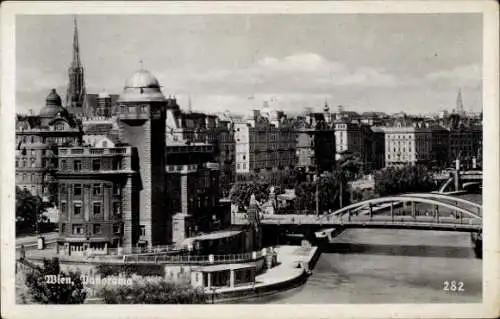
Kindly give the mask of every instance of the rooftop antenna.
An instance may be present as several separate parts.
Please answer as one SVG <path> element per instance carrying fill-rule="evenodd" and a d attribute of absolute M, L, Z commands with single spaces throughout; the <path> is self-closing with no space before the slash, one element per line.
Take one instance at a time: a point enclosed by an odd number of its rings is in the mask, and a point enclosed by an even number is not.
<path fill-rule="evenodd" d="M 191 97 L 192 96 L 188 95 L 188 109 L 189 113 L 192 113 L 192 104 Z"/>

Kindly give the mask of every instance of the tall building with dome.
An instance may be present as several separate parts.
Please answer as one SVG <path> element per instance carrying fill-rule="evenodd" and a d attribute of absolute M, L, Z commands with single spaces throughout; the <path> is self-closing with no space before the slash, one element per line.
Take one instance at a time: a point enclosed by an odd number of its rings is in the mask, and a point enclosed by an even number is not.
<path fill-rule="evenodd" d="M 55 89 L 52 89 L 46 99 L 45 105 L 40 111 L 38 115 L 18 115 L 16 119 L 16 186 L 29 191 L 34 195 L 42 196 L 46 201 L 57 202 L 57 181 L 54 174 L 57 170 L 57 163 L 58 147 L 65 145 L 77 145 L 81 143 L 82 139 L 82 131 L 80 123 L 63 107 L 61 99 Z"/>
<path fill-rule="evenodd" d="M 117 116 L 120 129 L 120 140 L 136 149 L 138 160 L 138 188 L 132 191 L 138 196 L 137 201 L 123 202 L 123 216 L 124 228 L 123 245 L 124 249 L 130 248 L 136 243 L 141 246 L 165 245 L 171 241 L 171 217 L 165 209 L 165 141 L 166 115 L 167 101 L 162 93 L 158 80 L 148 71 L 142 69 L 137 71 L 127 80 L 123 91 L 118 100 L 118 111 Z M 132 187 L 132 184 L 124 187 Z"/>

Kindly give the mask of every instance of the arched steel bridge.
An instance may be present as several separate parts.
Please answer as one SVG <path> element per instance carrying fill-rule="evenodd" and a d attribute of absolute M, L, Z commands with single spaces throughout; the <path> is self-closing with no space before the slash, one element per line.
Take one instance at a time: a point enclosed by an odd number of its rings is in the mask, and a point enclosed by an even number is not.
<path fill-rule="evenodd" d="M 438 230 L 447 230 L 467 232 L 480 232 L 482 228 L 482 206 L 478 204 L 465 199 L 437 193 L 416 193 L 370 199 L 352 204 L 336 211 L 318 216 L 314 215 L 264 215 L 260 223 L 267 225 L 278 225 L 282 226 L 293 225 L 315 226 L 321 228 L 337 227 L 352 228 L 384 228 L 407 229 Z M 245 224 L 246 222 L 239 221 L 235 224 Z"/>

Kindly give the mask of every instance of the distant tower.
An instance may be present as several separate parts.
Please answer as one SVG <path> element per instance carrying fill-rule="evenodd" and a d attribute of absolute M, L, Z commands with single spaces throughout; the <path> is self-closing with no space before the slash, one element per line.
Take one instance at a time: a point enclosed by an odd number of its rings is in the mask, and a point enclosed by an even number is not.
<path fill-rule="evenodd" d="M 465 115 L 464 107 L 462 98 L 461 89 L 459 89 L 456 102 L 456 107 L 457 113 L 461 116 Z"/>
<path fill-rule="evenodd" d="M 330 124 L 332 119 L 331 118 L 331 114 L 330 109 L 328 105 L 327 101 L 325 98 L 325 102 L 323 110 L 324 111 L 324 115 L 326 123 Z"/>
<path fill-rule="evenodd" d="M 111 117 L 112 109 L 112 100 L 110 95 L 105 91 L 99 93 L 97 99 L 97 108 L 96 112 L 98 116 L 109 117 Z"/>
<path fill-rule="evenodd" d="M 73 51 L 73 56 L 71 64 L 68 70 L 68 74 L 69 80 L 66 97 L 66 107 L 70 113 L 80 116 L 85 113 L 84 107 L 86 94 L 84 78 L 84 70 L 80 60 L 80 56 L 78 36 L 78 32 L 77 21 L 74 17 L 74 28 Z"/>
<path fill-rule="evenodd" d="M 191 97 L 189 94 L 188 99 L 188 112 L 191 113 L 192 111 L 192 104 Z"/>
<path fill-rule="evenodd" d="M 123 248 L 130 251 L 133 246 L 138 245 L 150 247 L 154 245 L 164 245 L 171 242 L 171 216 L 165 209 L 165 138 L 167 100 L 162 93 L 158 80 L 149 72 L 141 68 L 130 77 L 126 83 L 123 91 L 118 100 L 118 116 L 121 139 L 137 149 L 139 175 L 135 177 L 139 182 L 140 186 L 132 191 L 133 197 L 130 202 L 124 201 L 126 203 L 123 209 L 124 227 Z M 125 189 L 130 189 L 131 185 L 125 185 Z"/>

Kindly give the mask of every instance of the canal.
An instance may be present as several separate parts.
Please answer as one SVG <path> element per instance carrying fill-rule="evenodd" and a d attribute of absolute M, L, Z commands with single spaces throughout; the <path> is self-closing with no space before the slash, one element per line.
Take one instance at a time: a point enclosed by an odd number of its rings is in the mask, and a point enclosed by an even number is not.
<path fill-rule="evenodd" d="M 285 292 L 245 301 L 249 303 L 324 303 L 412 303 L 481 302 L 482 290 L 482 260 L 476 259 L 469 233 L 412 230 L 368 229 L 348 229 L 335 238 L 333 243 L 324 248 L 311 276 L 303 286 Z M 449 289 L 452 281 L 461 286 L 463 291 L 445 291 L 447 281 Z M 481 203 L 481 195 L 466 195 L 461 197 Z"/>

